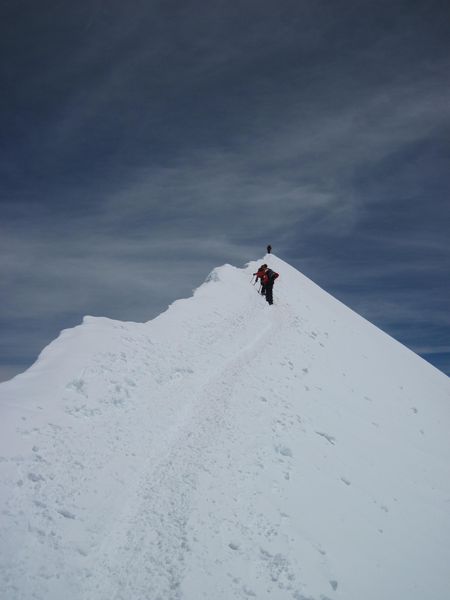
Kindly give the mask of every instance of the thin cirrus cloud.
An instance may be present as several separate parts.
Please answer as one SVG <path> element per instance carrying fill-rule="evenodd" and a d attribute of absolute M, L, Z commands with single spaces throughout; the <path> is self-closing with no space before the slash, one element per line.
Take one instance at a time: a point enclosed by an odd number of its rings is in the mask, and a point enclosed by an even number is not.
<path fill-rule="evenodd" d="M 192 1 L 179 6 L 135 0 L 130 7 L 117 2 L 35 7 L 24 16 L 17 5 L 8 7 L 3 18 L 6 92 L 0 100 L 5 108 L 5 146 L 0 164 L 2 186 L 0 226 L 3 364 L 24 364 L 62 328 L 77 323 L 85 312 L 141 321 L 153 317 L 175 298 L 188 295 L 215 265 L 225 262 L 241 264 L 262 254 L 269 240 L 277 253 L 359 312 L 414 348 L 444 348 L 442 333 L 448 331 L 445 307 L 448 290 L 448 246 L 445 233 L 450 211 L 446 205 L 450 184 L 444 157 L 448 149 L 450 93 L 446 81 L 449 63 L 443 16 L 433 2 L 425 7 L 407 2 L 347 3 L 339 6 L 324 2 L 250 3 L 243 5 L 215 2 L 207 6 Z M 27 345 L 26 335 L 15 335 L 25 320 L 36 333 Z M 437 365 L 439 353 L 427 352 Z"/>

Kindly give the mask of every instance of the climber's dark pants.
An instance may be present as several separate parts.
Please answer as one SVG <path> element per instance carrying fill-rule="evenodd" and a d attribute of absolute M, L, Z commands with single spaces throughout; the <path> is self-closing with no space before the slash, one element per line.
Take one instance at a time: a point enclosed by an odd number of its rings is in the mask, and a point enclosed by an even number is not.
<path fill-rule="evenodd" d="M 269 284 L 268 283 L 265 287 L 266 292 L 265 294 L 266 300 L 271 306 L 273 303 L 273 283 Z"/>

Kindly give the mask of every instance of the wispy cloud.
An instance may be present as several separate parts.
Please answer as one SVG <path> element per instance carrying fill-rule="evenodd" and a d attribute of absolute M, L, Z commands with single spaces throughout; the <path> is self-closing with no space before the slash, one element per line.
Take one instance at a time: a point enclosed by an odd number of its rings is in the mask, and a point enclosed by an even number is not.
<path fill-rule="evenodd" d="M 36 53 L 13 36 L 0 36 L 10 59 L 4 96 L 6 144 L 0 165 L 2 183 L 0 241 L 2 317 L 16 324 L 27 315 L 39 322 L 75 320 L 87 312 L 140 321 L 152 317 L 176 297 L 188 295 L 218 263 L 240 264 L 261 255 L 269 241 L 278 253 L 360 312 L 393 332 L 404 331 L 407 321 L 420 328 L 427 321 L 431 337 L 441 346 L 434 328 L 448 328 L 445 308 L 448 274 L 447 228 L 449 179 L 443 158 L 448 148 L 450 94 L 446 76 L 450 66 L 441 15 L 406 2 L 331 6 L 325 2 L 251 3 L 244 7 L 218 1 L 200 8 L 196 1 L 177 6 L 161 3 L 137 3 L 132 11 L 125 4 L 96 2 L 88 5 L 58 5 L 51 14 L 53 25 L 44 45 L 50 12 L 41 8 L 30 9 L 28 22 L 11 6 L 2 26 L 26 36 Z M 418 332 L 415 345 L 424 345 Z"/>

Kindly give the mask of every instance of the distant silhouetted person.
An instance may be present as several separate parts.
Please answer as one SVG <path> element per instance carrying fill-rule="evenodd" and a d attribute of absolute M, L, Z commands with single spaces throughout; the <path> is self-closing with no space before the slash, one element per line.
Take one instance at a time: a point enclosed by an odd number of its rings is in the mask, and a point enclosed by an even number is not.
<path fill-rule="evenodd" d="M 267 253 L 270 254 L 272 249 L 271 245 L 269 244 L 267 247 Z"/>

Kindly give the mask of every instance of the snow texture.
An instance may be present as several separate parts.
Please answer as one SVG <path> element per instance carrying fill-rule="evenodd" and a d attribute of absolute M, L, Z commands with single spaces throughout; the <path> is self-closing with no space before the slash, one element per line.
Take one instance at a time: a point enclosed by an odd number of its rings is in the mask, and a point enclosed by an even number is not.
<path fill-rule="evenodd" d="M 62 332 L 27 372 L 0 386 L 0 597 L 4 600 L 226 600 L 230 599 L 319 600 L 419 600 L 450 597 L 450 435 L 450 385 L 447 377 L 326 293 L 286 263 L 271 254 L 260 260 L 281 274 L 274 287 L 275 304 L 269 307 L 250 282 L 258 262 L 241 269 L 226 265 L 215 270 L 191 298 L 175 302 L 165 313 L 145 324 L 86 317 L 81 326 Z"/>

